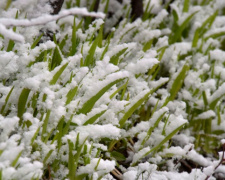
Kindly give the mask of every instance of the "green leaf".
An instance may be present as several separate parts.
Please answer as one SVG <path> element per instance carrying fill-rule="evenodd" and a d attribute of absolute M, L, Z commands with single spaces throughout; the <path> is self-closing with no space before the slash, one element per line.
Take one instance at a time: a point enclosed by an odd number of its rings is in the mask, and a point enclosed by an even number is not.
<path fill-rule="evenodd" d="M 1 112 L 0 112 L 2 115 L 8 102 L 9 98 L 10 97 L 12 92 L 14 88 L 14 85 L 9 92 L 5 100 L 5 102 L 1 109 Z"/>
<path fill-rule="evenodd" d="M 67 93 L 66 98 L 67 96 L 66 105 L 67 105 L 72 101 L 77 92 L 78 86 L 74 87 L 73 89 L 69 89 L 71 90 Z"/>
<path fill-rule="evenodd" d="M 87 137 L 82 144 L 77 148 L 79 149 L 76 149 L 76 153 L 77 154 L 73 155 L 73 147 L 74 147 L 73 143 L 69 140 L 68 139 L 69 149 L 68 164 L 69 172 L 68 176 L 70 180 L 74 180 L 76 176 L 76 172 L 78 165 L 79 160 L 81 153 L 82 150 L 85 143 L 87 139 Z"/>
<path fill-rule="evenodd" d="M 36 138 L 40 130 L 40 128 L 39 126 L 32 138 L 31 141 L 30 145 L 31 145 L 35 142 L 34 141 Z"/>
<path fill-rule="evenodd" d="M 7 11 L 10 6 L 12 2 L 12 0 L 7 0 L 6 6 L 5 7 L 5 11 Z"/>
<path fill-rule="evenodd" d="M 76 23 L 75 19 L 76 21 L 76 16 L 74 16 L 74 20 L 73 27 L 72 36 L 71 40 L 72 44 L 70 54 L 70 56 L 76 55 L 74 54 L 77 52 L 77 48 L 79 44 L 79 39 L 77 37 L 76 33 L 77 31 L 81 26 L 83 22 L 83 18 L 77 26 L 76 27 Z"/>
<path fill-rule="evenodd" d="M 164 106 L 170 101 L 174 100 L 174 99 L 176 96 L 178 92 L 181 88 L 183 84 L 184 80 L 189 69 L 189 65 L 185 64 L 182 68 L 181 70 L 175 79 L 169 92 L 170 92 L 170 95 L 166 100 L 164 104 Z"/>
<path fill-rule="evenodd" d="M 12 40 L 10 39 L 8 43 L 8 46 L 6 51 L 8 52 L 12 51 L 15 44 L 14 40 Z M 18 19 L 18 10 L 15 17 L 15 19 Z M 13 27 L 13 31 L 16 32 L 16 27 L 17 26 Z M 10 4 L 12 3 L 9 1 L 7 1 L 11 3 Z M 8 7 L 8 4 L 7 5 Z"/>
<path fill-rule="evenodd" d="M 225 31 L 223 31 L 221 32 L 216 33 L 206 36 L 204 40 L 205 41 L 206 41 L 210 38 L 214 38 L 212 39 L 218 38 L 222 36 L 225 36 Z"/>
<path fill-rule="evenodd" d="M 153 41 L 153 39 L 150 40 L 144 44 L 143 49 L 144 53 L 145 52 L 151 48 Z"/>
<path fill-rule="evenodd" d="M 44 141 L 46 132 L 47 132 L 47 127 L 50 115 L 51 111 L 52 110 L 48 110 L 45 117 L 42 127 L 42 133 L 41 137 L 42 141 Z"/>
<path fill-rule="evenodd" d="M 158 127 L 159 122 L 161 121 L 166 112 L 167 111 L 163 111 L 160 113 L 162 113 L 157 119 L 154 124 L 154 125 L 150 127 L 145 138 L 143 140 L 141 144 L 142 147 L 140 147 L 141 149 L 150 137 L 153 131 L 156 127 Z"/>
<path fill-rule="evenodd" d="M 104 10 L 104 13 L 107 14 L 108 14 L 109 1 L 110 0 L 107 0 Z"/>
<path fill-rule="evenodd" d="M 185 28 L 194 16 L 198 11 L 197 11 L 193 13 L 188 16 L 181 25 L 177 28 L 176 29 L 173 35 L 173 36 L 170 37 L 170 44 L 172 44 L 176 42 L 181 38 L 182 32 L 183 32 Z"/>
<path fill-rule="evenodd" d="M 75 166 L 75 162 L 73 152 L 73 147 L 74 147 L 73 143 L 69 140 L 68 141 L 69 150 L 68 163 L 68 169 L 69 171 L 68 176 L 69 180 L 74 180 L 75 178 L 76 169 Z"/>
<path fill-rule="evenodd" d="M 143 102 L 149 98 L 149 95 L 153 93 L 153 90 L 151 90 L 144 95 L 144 96 L 139 99 L 128 109 L 124 115 L 120 120 L 119 123 L 121 128 L 123 127 L 126 121 L 133 113 Z"/>
<path fill-rule="evenodd" d="M 19 97 L 18 104 L 18 110 L 17 115 L 21 120 L 23 115 L 24 114 L 27 101 L 29 94 L 31 90 L 27 88 L 24 88 L 21 93 Z M 21 124 L 21 121 L 20 122 Z"/>
<path fill-rule="evenodd" d="M 22 155 L 22 151 L 20 151 L 18 155 L 16 157 L 11 164 L 11 166 L 15 167 L 21 155 Z"/>
<path fill-rule="evenodd" d="M 44 34 L 42 33 L 33 43 L 31 46 L 31 49 L 34 49 L 37 45 Z"/>
<path fill-rule="evenodd" d="M 127 79 L 127 82 L 118 88 L 114 93 L 110 95 L 110 99 L 111 99 L 119 92 L 124 89 L 124 91 L 127 87 L 128 81 Z M 121 98 L 122 98 L 122 97 L 121 96 Z"/>
<path fill-rule="evenodd" d="M 49 151 L 45 157 L 43 161 L 43 164 L 46 165 L 46 163 L 49 158 L 54 150 L 52 149 L 50 150 Z"/>
<path fill-rule="evenodd" d="M 126 158 L 122 153 L 115 151 L 113 151 L 110 153 L 112 157 L 116 159 L 118 161 L 125 161 L 126 159 Z"/>
<path fill-rule="evenodd" d="M 88 52 L 88 54 L 85 59 L 84 66 L 93 66 L 95 62 L 94 61 L 94 56 L 96 49 L 100 42 L 102 38 L 103 28 L 103 26 L 101 26 L 100 31 L 98 34 L 98 35 L 92 44 Z"/>
<path fill-rule="evenodd" d="M 86 121 L 83 125 L 94 124 L 97 119 L 107 111 L 108 110 L 104 110 L 100 112 L 101 113 L 96 114 Z"/>
<path fill-rule="evenodd" d="M 61 64 L 62 60 L 61 54 L 59 49 L 58 46 L 56 46 L 54 51 L 53 56 L 49 65 L 49 70 L 51 71 L 56 67 Z"/>
<path fill-rule="evenodd" d="M 201 38 L 207 30 L 208 31 L 211 27 L 214 21 L 218 14 L 218 10 L 216 11 L 204 21 L 199 29 L 200 33 L 199 31 L 200 35 Z"/>
<path fill-rule="evenodd" d="M 184 1 L 183 12 L 188 12 L 189 10 L 189 2 L 190 4 L 189 0 L 186 0 Z"/>
<path fill-rule="evenodd" d="M 50 80 L 50 85 L 54 85 L 57 81 L 67 66 L 68 64 L 68 62 L 64 64 L 54 75 L 51 81 Z"/>
<path fill-rule="evenodd" d="M 121 50 L 116 54 L 111 57 L 110 59 L 110 63 L 115 64 L 113 65 L 118 65 L 119 61 L 119 57 L 123 54 L 125 53 L 128 48 L 128 47 Z"/>
<path fill-rule="evenodd" d="M 118 79 L 108 84 L 98 92 L 86 102 L 84 104 L 82 108 L 78 110 L 78 114 L 82 113 L 84 114 L 88 114 L 86 113 L 90 112 L 94 105 L 101 96 L 109 89 L 115 84 L 120 82 L 126 78 L 120 78 L 122 79 Z"/>
<path fill-rule="evenodd" d="M 146 153 L 141 157 L 138 159 L 141 159 L 147 156 L 151 153 L 154 152 L 153 156 L 159 148 L 163 146 L 163 144 L 164 144 L 174 136 L 178 131 L 182 129 L 185 123 L 181 125 L 174 130 L 168 135 L 156 146 L 151 149 L 151 150 Z M 135 162 L 133 162 L 131 166 L 135 166 L 138 160 Z"/>
<path fill-rule="evenodd" d="M 63 50 L 63 48 L 66 44 L 66 42 L 68 38 L 68 34 L 67 33 L 61 42 L 60 41 L 59 47 L 62 53 L 63 52 L 63 54 L 65 54 L 65 51 L 64 53 Z"/>
<path fill-rule="evenodd" d="M 192 48 L 197 47 L 198 42 L 199 38 L 199 36 L 200 28 L 197 28 L 194 35 L 192 42 Z"/>

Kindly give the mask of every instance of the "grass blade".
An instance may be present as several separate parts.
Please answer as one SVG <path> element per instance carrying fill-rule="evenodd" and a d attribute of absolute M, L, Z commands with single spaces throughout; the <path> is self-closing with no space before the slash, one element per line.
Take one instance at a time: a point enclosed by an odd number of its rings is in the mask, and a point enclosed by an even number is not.
<path fill-rule="evenodd" d="M 147 98 L 148 100 L 149 95 L 152 94 L 153 90 L 149 90 L 151 91 L 147 92 L 144 96 L 139 99 L 131 106 L 120 120 L 119 123 L 121 128 L 123 127 L 126 121 L 133 113 Z"/>
<path fill-rule="evenodd" d="M 61 64 L 62 60 L 61 54 L 59 49 L 58 46 L 56 46 L 54 51 L 53 56 L 50 62 L 49 66 L 49 70 L 51 71 L 56 67 Z"/>
<path fill-rule="evenodd" d="M 22 155 L 22 151 L 20 151 L 18 155 L 16 157 L 11 164 L 11 166 L 15 167 L 21 155 Z"/>
<path fill-rule="evenodd" d="M 99 113 L 95 115 L 86 121 L 83 125 L 94 124 L 97 119 L 107 111 L 108 110 L 104 110 Z"/>
<path fill-rule="evenodd" d="M 115 64 L 113 65 L 117 65 L 119 62 L 119 57 L 123 54 L 125 53 L 128 48 L 128 47 L 121 50 L 116 54 L 111 57 L 110 59 L 110 63 Z"/>
<path fill-rule="evenodd" d="M 66 96 L 67 97 L 66 104 L 67 105 L 72 101 L 77 92 L 78 86 L 75 87 L 68 92 Z"/>
<path fill-rule="evenodd" d="M 170 92 L 170 95 L 166 100 L 164 104 L 164 106 L 170 101 L 174 100 L 174 99 L 176 96 L 178 92 L 182 86 L 187 73 L 189 69 L 189 65 L 185 64 L 182 68 L 181 70 L 175 79 L 169 92 Z"/>
<path fill-rule="evenodd" d="M 54 85 L 57 81 L 67 66 L 68 64 L 68 62 L 62 66 L 55 74 L 50 82 L 50 85 Z"/>
<path fill-rule="evenodd" d="M 9 92 L 5 100 L 5 102 L 1 109 L 1 113 L 2 115 L 8 102 L 9 98 L 10 97 L 12 92 L 14 88 L 14 85 Z"/>
<path fill-rule="evenodd" d="M 37 45 L 41 39 L 44 34 L 42 33 L 33 43 L 31 46 L 31 49 L 34 49 Z"/>
<path fill-rule="evenodd" d="M 78 114 L 82 113 L 85 114 L 89 112 L 90 112 L 94 105 L 101 96 L 109 89 L 115 84 L 118 84 L 116 83 L 120 82 L 126 78 L 121 78 L 123 79 L 118 79 L 108 84 L 103 88 L 94 96 L 92 97 L 85 103 L 84 104 L 82 108 L 78 110 Z"/>
<path fill-rule="evenodd" d="M 24 114 L 27 101 L 29 94 L 31 90 L 27 88 L 24 88 L 21 93 L 18 101 L 18 110 L 17 115 L 20 119 L 20 123 L 21 125 L 21 121 L 23 114 Z"/>
<path fill-rule="evenodd" d="M 48 110 L 45 117 L 42 128 L 42 133 L 41 137 L 42 141 L 44 141 L 45 135 L 47 131 L 47 127 L 50 115 L 51 111 L 52 110 Z"/>
<path fill-rule="evenodd" d="M 175 31 L 173 35 L 173 36 L 170 37 L 170 44 L 172 44 L 176 42 L 181 39 L 182 32 L 183 32 L 185 28 L 194 16 L 198 11 L 197 11 L 193 13 L 187 17 L 184 21 Z"/>

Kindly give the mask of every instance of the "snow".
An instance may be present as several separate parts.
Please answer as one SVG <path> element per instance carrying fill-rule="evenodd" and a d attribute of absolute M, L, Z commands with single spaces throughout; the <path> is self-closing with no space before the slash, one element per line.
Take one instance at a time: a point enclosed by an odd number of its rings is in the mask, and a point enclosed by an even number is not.
<path fill-rule="evenodd" d="M 145 154 L 149 152 L 151 150 L 150 147 L 146 147 L 140 150 L 138 151 L 140 152 L 135 153 L 133 157 L 132 164 L 139 162 L 137 161 L 139 160 L 144 157 L 145 157 Z"/>
<path fill-rule="evenodd" d="M 78 170 L 77 174 L 79 175 L 80 174 L 87 174 L 85 173 L 91 174 L 95 172 L 95 168 L 96 168 L 98 175 L 98 177 L 104 175 L 104 174 L 109 172 L 113 170 L 114 169 L 116 164 L 115 165 L 115 161 L 112 161 L 100 159 L 100 160 L 97 158 L 93 158 L 90 163 L 91 164 L 89 164 L 85 166 L 81 166 Z"/>
<path fill-rule="evenodd" d="M 3 25 L 0 23 L 0 34 L 1 34 L 6 38 L 13 39 L 11 40 L 17 41 L 23 43 L 25 42 L 23 41 L 25 41 L 23 36 L 19 34 L 16 33 L 10 29 L 8 29 Z"/>
<path fill-rule="evenodd" d="M 105 137 L 112 139 L 121 137 L 120 136 L 120 129 L 110 124 L 105 124 L 107 125 L 93 125 L 81 126 L 76 129 L 76 131 L 85 135 L 92 139 L 97 139 Z"/>
<path fill-rule="evenodd" d="M 210 155 L 202 156 L 194 146 L 196 142 L 196 135 L 188 126 L 181 130 L 152 154 L 147 154 L 179 127 L 196 120 L 206 120 L 211 117 L 212 136 L 218 138 L 218 144 L 225 144 L 224 133 L 218 135 L 212 134 L 218 130 L 224 131 L 225 121 L 224 105 L 225 83 L 224 52 L 221 43 L 224 37 L 216 38 L 210 36 L 218 32 L 224 32 L 224 17 L 219 13 L 211 27 L 206 29 L 206 33 L 200 38 L 196 48 L 192 48 L 192 39 L 195 31 L 217 8 L 221 9 L 225 4 L 218 0 L 203 7 L 190 5 L 189 12 L 183 12 L 183 4 L 177 0 L 171 4 L 171 8 L 177 11 L 179 26 L 193 12 L 199 11 L 186 28 L 190 27 L 188 36 L 183 36 L 176 43 L 170 44 L 169 39 L 172 32 L 172 14 L 163 8 L 164 4 L 160 1 L 152 0 L 149 8 L 152 8 L 153 18 L 143 21 L 139 18 L 133 22 L 124 18 L 131 9 L 129 0 L 117 1 L 109 1 L 109 10 L 113 13 L 112 18 L 104 19 L 103 12 L 107 1 L 99 3 L 99 12 L 88 12 L 86 8 L 74 8 L 65 10 L 67 3 L 63 6 L 62 11 L 57 15 L 48 15 L 51 10 L 50 5 L 45 3 L 49 0 L 32 1 L 20 0 L 13 1 L 9 9 L 5 11 L 6 0 L 0 6 L 0 33 L 3 37 L 0 43 L 0 111 L 4 104 L 10 89 L 15 87 L 0 117 L 0 167 L 3 179 L 24 179 L 41 178 L 48 165 L 57 166 L 57 173 L 51 168 L 54 179 L 59 180 L 68 177 L 69 170 L 67 165 L 69 155 L 68 140 L 74 144 L 72 152 L 75 156 L 79 146 L 84 143 L 79 159 L 77 174 L 89 174 L 87 178 L 100 179 L 114 179 L 109 173 L 117 167 L 125 180 L 140 179 L 166 180 L 171 179 L 180 180 L 199 179 L 216 179 L 214 172 L 220 173 L 223 178 L 225 170 L 223 164 L 216 168 L 219 162 Z M 108 42 L 103 35 L 102 44 L 97 47 L 93 57 L 95 62 L 94 66 L 85 67 L 80 65 L 88 55 L 92 42 L 92 38 L 95 38 L 103 24 L 105 36 L 111 30 L 112 36 Z M 169 95 L 169 91 L 181 68 L 186 63 L 190 68 L 184 82 L 175 99 L 165 106 L 164 102 Z M 71 47 L 71 37 L 74 14 L 77 26 L 81 21 L 81 16 L 90 16 L 93 20 L 87 29 L 80 28 L 75 32 L 78 44 L 76 54 L 72 56 L 68 55 Z M 54 48 L 59 45 L 66 35 L 68 36 L 61 53 L 62 57 L 62 63 L 50 72 L 48 68 Z M 113 160 L 109 151 L 112 142 L 118 142 L 112 150 L 120 152 L 119 143 L 126 146 L 129 155 L 123 165 L 119 161 Z M 37 38 L 42 28 L 52 31 L 56 36 L 57 44 L 50 40 L 42 42 L 31 50 L 32 40 Z M 90 111 L 84 114 L 76 112 L 87 102 L 115 80 L 120 80 L 106 91 L 96 101 Z M 21 121 L 17 116 L 18 99 L 23 88 L 31 89 Z M 204 167 L 194 169 L 189 173 L 180 171 L 173 160 L 188 159 Z M 126 121 L 125 125 L 121 128 L 119 122 L 126 112 L 148 93 L 149 95 L 145 102 L 136 109 Z M 68 65 L 54 86 L 49 84 L 54 75 L 66 62 Z M 205 105 L 202 96 L 203 91 L 206 95 L 209 104 L 219 99 L 214 110 Z M 120 56 L 118 65 L 110 64 L 110 59 L 126 48 L 126 52 Z M 67 95 L 70 90 L 76 87 L 77 91 L 70 103 L 66 105 Z M 43 124 L 47 111 L 51 111 L 43 141 Z M 84 125 L 90 118 L 105 111 L 93 124 Z M 12 51 L 7 52 L 9 39 L 15 40 L 15 44 Z M 144 52 L 143 47 L 150 40 L 154 40 L 150 49 Z M 48 52 L 45 60 L 36 61 L 41 52 Z M 43 160 L 52 149 L 54 151 L 44 165 Z M 81 1 L 81 7 L 89 7 L 88 1 Z M 11 164 L 21 152 L 15 167 Z M 162 48 L 166 48 L 160 63 L 159 58 L 162 52 Z M 148 71 L 156 67 L 152 75 L 148 76 Z M 19 9 L 19 17 L 15 19 L 15 14 Z M 102 60 L 100 59 L 105 49 L 107 50 Z M 145 9 L 149 0 L 144 0 Z M 17 27 L 15 33 L 11 27 Z M 64 123 L 59 124 L 63 116 Z M 217 121 L 220 114 L 221 122 Z M 218 152 L 221 158 L 223 152 Z M 46 101 L 42 99 L 46 94 Z M 118 27 L 113 27 L 118 22 Z M 47 140 L 46 135 L 51 136 Z M 168 159 L 168 155 L 173 157 Z M 166 167 L 166 171 L 161 170 Z"/>
<path fill-rule="evenodd" d="M 134 74 L 136 74 L 145 73 L 155 65 L 159 63 L 159 62 L 156 58 L 146 59 L 148 58 L 144 58 L 140 60 L 135 64 L 133 63 L 129 63 L 127 67 L 126 66 L 126 70 L 132 72 Z"/>
<path fill-rule="evenodd" d="M 225 94 L 225 83 L 223 83 L 212 95 L 209 99 L 209 101 L 210 103 L 219 98 Z"/>
<path fill-rule="evenodd" d="M 214 118 L 216 115 L 214 111 L 210 110 L 207 111 L 200 114 L 196 117 L 194 118 L 197 120 L 206 120 L 212 118 Z"/>
<path fill-rule="evenodd" d="M 69 9 L 60 11 L 60 13 L 56 15 L 50 15 L 46 14 L 36 18 L 30 20 L 26 19 L 14 19 L 4 18 L 0 18 L 0 25 L 3 25 L 7 27 L 12 26 L 33 26 L 42 25 L 48 23 L 52 21 L 56 21 L 57 20 L 65 17 L 71 15 L 79 15 L 95 17 L 100 18 L 104 18 L 105 16 L 103 13 L 99 12 L 98 13 L 94 12 L 88 12 L 86 8 L 73 8 Z"/>

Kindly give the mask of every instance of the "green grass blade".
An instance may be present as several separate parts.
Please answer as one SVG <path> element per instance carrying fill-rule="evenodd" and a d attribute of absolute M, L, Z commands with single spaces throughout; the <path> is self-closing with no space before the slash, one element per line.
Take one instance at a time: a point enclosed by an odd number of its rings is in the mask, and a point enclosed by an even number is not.
<path fill-rule="evenodd" d="M 217 16 L 218 14 L 218 10 L 216 11 L 204 21 L 200 28 L 200 37 L 202 37 L 206 31 L 207 31 L 211 28 L 212 24 Z"/>
<path fill-rule="evenodd" d="M 10 39 L 8 43 L 8 46 L 6 51 L 8 52 L 12 51 L 15 44 L 14 40 L 12 40 Z M 18 19 L 18 10 L 15 17 L 15 19 Z M 14 26 L 13 29 L 14 32 L 16 32 L 16 26 Z M 9 0 L 10 4 L 11 4 L 11 3 Z M 8 7 L 8 4 L 7 5 Z"/>
<path fill-rule="evenodd" d="M 208 106 L 208 102 L 207 98 L 206 93 L 204 90 L 202 93 L 203 101 L 206 108 Z"/>
<path fill-rule="evenodd" d="M 23 114 L 24 114 L 27 101 L 29 94 L 31 90 L 27 88 L 24 88 L 21 93 L 19 97 L 18 104 L 18 110 L 17 115 L 20 119 L 20 124 L 21 122 L 21 121 Z"/>
<path fill-rule="evenodd" d="M 148 2 L 144 11 L 142 18 L 143 21 L 147 20 L 150 15 L 151 9 L 150 7 L 150 11 L 149 13 L 149 9 L 151 2 L 151 0 L 148 0 Z"/>
<path fill-rule="evenodd" d="M 76 172 L 78 165 L 79 160 L 81 153 L 81 152 L 88 137 L 84 140 L 84 141 L 79 147 L 77 150 L 77 151 L 74 157 L 75 167 L 75 175 L 76 177 Z"/>
<path fill-rule="evenodd" d="M 44 141 L 46 132 L 47 132 L 47 127 L 50 115 L 51 111 L 52 110 L 48 110 L 45 117 L 42 128 L 42 133 L 41 137 L 42 141 Z"/>
<path fill-rule="evenodd" d="M 119 123 L 121 128 L 122 127 L 123 127 L 126 121 L 133 113 L 145 100 L 146 102 L 146 99 L 148 99 L 150 94 L 152 94 L 153 90 L 151 90 L 144 95 L 144 96 L 139 99 L 128 109 L 124 115 L 120 120 Z"/>
<path fill-rule="evenodd" d="M 175 79 L 169 92 L 170 92 L 170 96 L 167 99 L 164 104 L 165 105 L 170 101 L 174 100 L 174 99 L 176 96 L 178 92 L 182 86 L 187 73 L 189 69 L 189 65 L 185 64 L 182 68 L 181 70 Z"/>
<path fill-rule="evenodd" d="M 49 151 L 45 157 L 43 161 L 43 164 L 46 165 L 46 163 L 49 158 L 54 150 L 52 149 L 50 150 Z"/>
<path fill-rule="evenodd" d="M 31 46 L 31 49 L 34 49 L 37 45 L 41 39 L 44 34 L 42 33 L 33 43 Z"/>
<path fill-rule="evenodd" d="M 2 115 L 4 111 L 8 102 L 9 98 L 10 97 L 12 92 L 14 88 L 14 85 L 9 92 L 5 100 L 5 102 L 1 109 L 1 113 Z"/>
<path fill-rule="evenodd" d="M 109 89 L 115 84 L 119 83 L 120 82 L 126 78 L 120 78 L 122 79 L 118 79 L 108 84 L 103 88 L 94 96 L 92 97 L 85 103 L 84 104 L 82 108 L 78 110 L 78 114 L 81 113 L 85 114 L 89 112 L 90 112 L 94 105 L 101 96 Z"/>
<path fill-rule="evenodd" d="M 145 138 L 143 140 L 141 144 L 142 148 L 144 145 L 150 137 L 153 131 L 158 125 L 159 123 L 162 119 L 166 113 L 166 111 L 164 112 L 165 111 L 160 112 L 162 113 L 157 119 L 152 127 L 150 127 Z"/>
<path fill-rule="evenodd" d="M 74 16 L 73 28 L 71 41 L 72 43 L 70 54 L 70 56 L 76 55 L 75 54 L 77 50 L 77 41 L 76 32 L 77 30 L 76 23 L 75 19 L 76 21 L 76 16 Z"/>
<path fill-rule="evenodd" d="M 127 82 L 118 88 L 114 93 L 110 95 L 110 99 L 111 99 L 119 92 L 123 89 L 126 89 L 128 83 L 128 79 Z"/>
<path fill-rule="evenodd" d="M 62 53 L 65 54 L 65 52 L 63 52 L 63 48 L 66 44 L 66 42 L 68 38 L 68 34 L 66 35 L 65 36 L 59 44 L 59 47 Z"/>
<path fill-rule="evenodd" d="M 190 4 L 189 0 L 186 0 L 184 1 L 183 12 L 188 12 L 189 10 L 189 2 Z"/>
<path fill-rule="evenodd" d="M 67 105 L 72 101 L 77 92 L 78 88 L 78 86 L 75 87 L 68 92 L 66 96 L 67 97 L 66 104 Z"/>
<path fill-rule="evenodd" d="M 193 13 L 187 17 L 184 21 L 177 29 L 174 33 L 172 37 L 171 35 L 170 42 L 170 44 L 174 43 L 181 39 L 182 32 L 183 32 L 185 28 L 194 16 L 197 12 L 198 14 L 198 11 L 197 11 Z"/>
<path fill-rule="evenodd" d="M 49 70 L 51 71 L 56 67 L 61 64 L 62 60 L 61 54 L 58 46 L 56 46 L 54 51 L 53 56 L 50 62 L 49 66 Z"/>
<path fill-rule="evenodd" d="M 38 127 L 38 128 L 34 134 L 31 140 L 30 146 L 31 145 L 35 142 L 34 141 L 36 138 L 40 130 L 40 127 Z"/>
<path fill-rule="evenodd" d="M 104 13 L 107 14 L 108 13 L 109 1 L 110 0 L 107 0 L 104 10 Z"/>
<path fill-rule="evenodd" d="M 145 43 L 143 47 L 143 51 L 145 52 L 151 48 L 153 41 L 153 39 L 150 40 L 146 43 Z"/>
<path fill-rule="evenodd" d="M 197 47 L 198 42 L 199 38 L 199 36 L 200 28 L 197 28 L 194 35 L 192 42 L 192 48 Z"/>
<path fill-rule="evenodd" d="M 223 31 L 221 32 L 215 33 L 208 36 L 206 36 L 204 40 L 206 41 L 210 38 L 214 38 L 212 39 L 218 38 L 222 36 L 225 36 L 225 31 Z"/>
<path fill-rule="evenodd" d="M 161 141 L 158 145 L 154 147 L 149 151 L 146 153 L 141 157 L 138 159 L 141 159 L 147 156 L 151 153 L 154 152 L 154 155 L 158 149 L 164 145 L 162 144 L 164 144 L 174 136 L 177 132 L 183 128 L 184 124 L 181 125 L 174 130 Z M 136 165 L 138 160 L 135 162 L 133 162 L 131 166 L 135 166 Z"/>
<path fill-rule="evenodd" d="M 58 124 L 58 130 L 57 143 L 58 153 L 60 149 L 62 144 L 63 129 L 63 126 L 65 121 L 65 117 L 63 116 L 60 120 Z"/>
<path fill-rule="evenodd" d="M 96 114 L 85 122 L 83 125 L 94 124 L 97 119 L 107 111 L 108 110 L 104 110 L 100 112 L 101 113 Z"/>
<path fill-rule="evenodd" d="M 103 30 L 103 26 L 101 26 L 100 30 L 96 38 L 92 44 L 88 52 L 88 54 L 85 59 L 84 66 L 93 66 L 95 62 L 94 61 L 94 55 L 97 47 L 101 41 L 102 37 Z"/>
<path fill-rule="evenodd" d="M 12 0 L 7 0 L 6 6 L 5 7 L 5 11 L 7 11 L 10 6 L 12 2 Z"/>
<path fill-rule="evenodd" d="M 54 75 L 51 81 L 50 80 L 50 85 L 54 85 L 57 81 L 67 66 L 68 64 L 68 62 L 62 66 Z"/>
<path fill-rule="evenodd" d="M 154 151 L 156 152 L 159 148 L 174 136 L 178 131 L 182 129 L 185 123 L 181 125 L 174 130 L 161 141 L 158 145 L 153 148 L 152 148 L 150 153 Z"/>
<path fill-rule="evenodd" d="M 18 155 L 16 157 L 11 164 L 11 166 L 15 167 L 21 155 L 22 155 L 22 151 L 20 151 Z"/>
<path fill-rule="evenodd" d="M 119 62 L 119 57 L 125 53 L 128 48 L 129 47 L 125 48 L 121 50 L 116 54 L 111 57 L 110 59 L 110 63 L 115 64 L 113 65 L 117 65 Z"/>
<path fill-rule="evenodd" d="M 74 147 L 73 143 L 69 140 L 68 141 L 69 150 L 68 163 L 68 170 L 69 168 L 68 179 L 70 180 L 74 180 L 75 178 L 75 173 L 76 169 L 75 166 L 75 162 L 73 154 L 73 148 L 74 150 L 73 146 Z"/>

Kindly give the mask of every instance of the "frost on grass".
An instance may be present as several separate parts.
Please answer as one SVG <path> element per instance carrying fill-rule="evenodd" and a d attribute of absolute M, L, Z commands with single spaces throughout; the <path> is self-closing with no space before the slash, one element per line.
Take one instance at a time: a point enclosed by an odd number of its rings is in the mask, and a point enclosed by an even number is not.
<path fill-rule="evenodd" d="M 207 179 L 214 179 L 224 177 L 225 169 L 222 163 L 217 167 L 223 152 L 215 153 L 224 142 L 225 115 L 224 110 L 225 78 L 224 57 L 224 3 L 215 0 L 211 2 L 204 1 L 182 1 L 166 2 L 144 0 L 144 16 L 132 22 L 130 15 L 131 8 L 129 0 L 117 1 L 99 1 L 98 12 L 91 12 L 95 6 L 89 1 L 72 1 L 66 0 L 61 11 L 58 15 L 49 15 L 51 8 L 47 0 L 26 2 L 24 0 L 10 1 L 4 0 L 0 7 L 0 159 L 0 179 L 45 179 L 51 177 L 55 179 L 143 179 Z M 51 38 L 41 36 L 44 28 L 53 33 Z M 195 166 L 187 171 L 185 163 L 190 167 L 194 162 Z"/>

